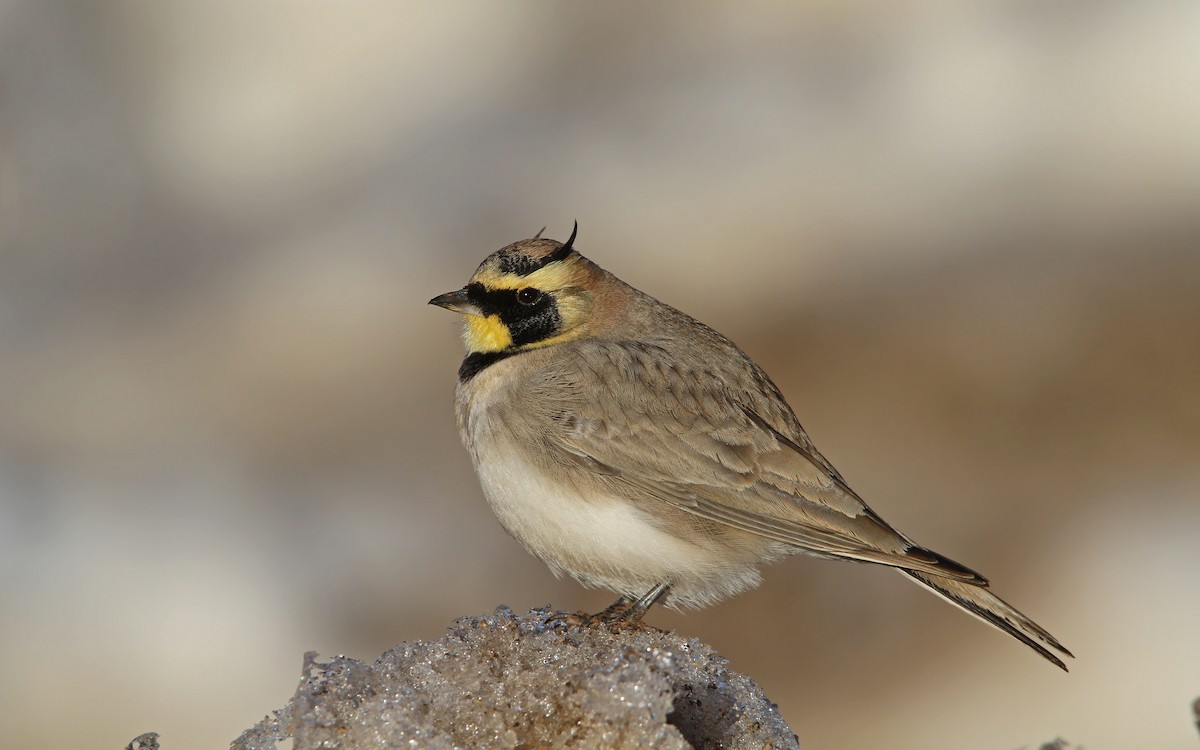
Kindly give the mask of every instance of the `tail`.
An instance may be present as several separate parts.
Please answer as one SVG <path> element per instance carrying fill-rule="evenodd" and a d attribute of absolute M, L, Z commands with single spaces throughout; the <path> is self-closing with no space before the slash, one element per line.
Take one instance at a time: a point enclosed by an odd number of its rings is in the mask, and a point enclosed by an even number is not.
<path fill-rule="evenodd" d="M 906 569 L 898 569 L 904 574 L 932 591 L 951 603 L 1017 639 L 1063 670 L 1068 671 L 1066 666 L 1058 654 L 1073 658 L 1073 654 L 1063 646 L 1047 631 L 983 587 L 969 582 Z"/>

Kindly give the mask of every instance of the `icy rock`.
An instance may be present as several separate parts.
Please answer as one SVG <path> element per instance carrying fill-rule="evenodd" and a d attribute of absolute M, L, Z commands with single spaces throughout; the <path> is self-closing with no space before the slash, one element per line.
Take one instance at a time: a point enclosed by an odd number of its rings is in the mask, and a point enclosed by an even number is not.
<path fill-rule="evenodd" d="M 519 617 L 503 607 L 486 616 L 458 619 L 443 639 L 400 644 L 369 665 L 342 656 L 321 664 L 308 656 L 299 689 L 290 703 L 235 740 L 232 750 L 275 750 L 276 743 L 292 736 L 295 750 L 326 748 L 496 748 L 729 748 L 797 748 L 797 740 L 775 707 L 749 678 L 727 671 L 726 661 L 701 642 L 647 627 L 611 627 L 570 624 L 544 609 Z"/>

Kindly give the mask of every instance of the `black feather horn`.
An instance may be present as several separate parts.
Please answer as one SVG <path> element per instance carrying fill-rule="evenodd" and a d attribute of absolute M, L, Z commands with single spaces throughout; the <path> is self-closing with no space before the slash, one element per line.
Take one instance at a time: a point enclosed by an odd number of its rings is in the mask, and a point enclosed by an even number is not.
<path fill-rule="evenodd" d="M 563 245 L 545 258 L 543 265 L 565 259 L 573 251 L 573 243 L 576 237 L 579 222 L 575 221 L 571 235 Z"/>

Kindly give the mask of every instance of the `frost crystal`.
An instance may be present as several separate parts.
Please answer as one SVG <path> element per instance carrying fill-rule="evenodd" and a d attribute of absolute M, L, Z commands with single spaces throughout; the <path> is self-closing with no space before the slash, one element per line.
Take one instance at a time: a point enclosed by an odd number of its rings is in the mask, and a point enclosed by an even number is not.
<path fill-rule="evenodd" d="M 295 750 L 326 748 L 496 748 L 568 747 L 580 749 L 626 747 L 687 748 L 797 748 L 796 738 L 775 708 L 749 678 L 727 671 L 725 660 L 699 641 L 645 627 L 614 628 L 570 624 L 544 609 L 520 617 L 500 608 L 490 615 L 459 619 L 443 639 L 405 643 L 389 651 L 371 666 L 341 656 L 325 664 L 306 659 L 304 676 L 292 702 L 234 741 L 232 750 L 274 750 L 275 743 L 293 736 Z"/>

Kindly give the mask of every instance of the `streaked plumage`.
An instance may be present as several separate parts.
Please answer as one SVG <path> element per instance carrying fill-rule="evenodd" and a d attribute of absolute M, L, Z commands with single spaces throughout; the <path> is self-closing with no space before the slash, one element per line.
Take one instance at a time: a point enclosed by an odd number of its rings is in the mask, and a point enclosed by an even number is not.
<path fill-rule="evenodd" d="M 491 506 L 508 532 L 557 574 L 567 573 L 584 584 L 614 590 L 627 603 L 652 590 L 631 612 L 637 617 L 665 591 L 667 606 L 705 606 L 758 584 L 758 565 L 797 553 L 886 564 L 1023 642 L 1062 668 L 1066 649 L 1035 623 L 990 593 L 983 576 L 914 543 L 888 525 L 858 497 L 812 443 L 776 386 L 749 357 L 718 332 L 620 281 L 573 250 L 574 232 L 566 244 L 539 238 L 514 243 L 486 258 L 465 288 L 430 301 L 465 314 L 466 351 L 456 395 L 458 425 Z"/>

